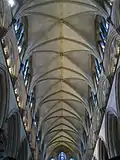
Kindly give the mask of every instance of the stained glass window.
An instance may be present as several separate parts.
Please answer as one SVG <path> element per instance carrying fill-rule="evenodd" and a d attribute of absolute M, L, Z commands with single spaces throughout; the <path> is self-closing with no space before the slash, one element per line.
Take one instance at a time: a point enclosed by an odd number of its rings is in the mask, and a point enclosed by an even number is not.
<path fill-rule="evenodd" d="M 14 25 L 14 28 L 17 40 L 18 50 L 20 57 L 21 61 L 23 57 L 23 56 L 24 52 L 23 54 L 24 50 L 25 46 L 24 48 L 25 42 L 25 31 L 24 26 L 21 19 L 18 19 Z"/>
<path fill-rule="evenodd" d="M 106 21 L 108 20 L 103 17 L 98 15 L 97 14 L 95 22 L 96 30 L 95 28 L 96 32 L 96 39 L 98 50 L 98 51 L 100 54 L 102 61 L 104 59 L 105 49 L 107 38 L 109 27 L 109 23 Z"/>
<path fill-rule="evenodd" d="M 58 156 L 58 160 L 66 160 L 66 154 L 64 152 L 60 152 L 60 154 Z"/>

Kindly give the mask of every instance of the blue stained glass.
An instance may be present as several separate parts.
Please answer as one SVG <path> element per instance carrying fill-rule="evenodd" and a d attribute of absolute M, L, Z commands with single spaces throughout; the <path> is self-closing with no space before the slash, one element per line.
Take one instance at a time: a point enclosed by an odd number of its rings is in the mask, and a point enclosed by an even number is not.
<path fill-rule="evenodd" d="M 19 28 L 21 24 L 21 20 L 18 20 L 16 24 L 14 26 L 16 34 L 17 33 Z"/>
<path fill-rule="evenodd" d="M 28 68 L 29 64 L 29 61 L 27 59 L 24 66 L 23 75 L 24 80 L 25 80 L 28 70 L 29 66 Z"/>
<path fill-rule="evenodd" d="M 99 24 L 99 30 L 102 34 L 102 30 Z"/>
<path fill-rule="evenodd" d="M 15 25 L 14 29 L 15 27 L 15 31 L 17 34 L 18 27 L 16 23 Z"/>
<path fill-rule="evenodd" d="M 61 152 L 58 156 L 58 160 L 66 160 L 66 154 L 63 152 Z"/>
<path fill-rule="evenodd" d="M 101 39 L 102 39 L 104 43 L 106 43 L 106 39 L 103 34 L 104 33 L 100 32 Z"/>
<path fill-rule="evenodd" d="M 107 33 L 108 31 L 109 25 L 105 20 L 103 21 L 102 19 L 102 23 L 104 27 L 104 28 L 106 31 Z"/>
<path fill-rule="evenodd" d="M 105 46 L 103 42 L 100 43 L 100 44 L 103 51 L 104 53 L 105 49 Z"/>
<path fill-rule="evenodd" d="M 21 32 L 19 36 L 17 44 L 19 44 L 20 41 L 23 35 L 23 32 Z"/>

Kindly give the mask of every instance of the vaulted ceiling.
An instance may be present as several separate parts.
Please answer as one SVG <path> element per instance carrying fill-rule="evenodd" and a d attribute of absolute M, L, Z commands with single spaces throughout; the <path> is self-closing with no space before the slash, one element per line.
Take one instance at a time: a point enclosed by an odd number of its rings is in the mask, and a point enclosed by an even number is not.
<path fill-rule="evenodd" d="M 83 135 L 84 131 L 88 136 L 88 130 L 85 124 L 85 120 L 86 112 L 91 118 L 91 111 L 89 105 L 89 97 L 88 93 L 90 88 L 95 94 L 96 92 L 92 78 L 91 63 L 91 58 L 96 57 L 100 61 L 99 53 L 97 51 L 95 39 L 95 19 L 96 15 L 104 13 L 102 8 L 98 5 L 96 5 L 96 1 L 92 0 L 35 0 L 24 4 L 20 11 L 18 15 L 27 16 L 28 18 L 28 47 L 26 53 L 26 58 L 32 57 L 32 64 L 33 76 L 30 89 L 36 89 L 36 103 L 34 115 L 36 115 L 39 117 L 38 128 L 41 134 L 41 148 L 43 156 L 47 159 L 57 148 L 61 149 L 65 147 L 73 153 L 80 155 L 81 153 L 80 147 L 81 141 L 84 145 Z"/>

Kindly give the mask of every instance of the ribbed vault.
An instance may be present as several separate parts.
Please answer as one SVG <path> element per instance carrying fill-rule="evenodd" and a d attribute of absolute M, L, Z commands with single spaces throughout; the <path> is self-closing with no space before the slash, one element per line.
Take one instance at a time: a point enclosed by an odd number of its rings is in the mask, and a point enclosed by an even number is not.
<path fill-rule="evenodd" d="M 95 94 L 96 92 L 92 78 L 91 63 L 91 58 L 94 57 L 101 61 L 99 54 L 97 51 L 95 39 L 95 27 L 94 22 L 96 15 L 100 14 L 106 17 L 106 14 L 100 6 L 97 6 L 95 1 L 89 0 L 35 0 L 24 5 L 23 5 L 16 16 L 28 16 L 28 47 L 26 51 L 26 58 L 32 57 L 32 63 L 33 75 L 31 84 L 30 91 L 35 89 L 35 93 L 36 104 L 34 114 L 34 116 L 38 118 L 38 129 L 40 140 L 40 152 L 42 153 L 42 157 L 46 159 L 58 148 L 61 150 L 65 148 L 69 149 L 73 153 L 81 155 L 81 151 L 85 145 L 84 138 L 84 133 L 87 137 L 88 131 L 85 122 L 86 113 L 91 119 L 91 110 L 89 104 L 89 99 L 88 92 L 90 88 Z"/>

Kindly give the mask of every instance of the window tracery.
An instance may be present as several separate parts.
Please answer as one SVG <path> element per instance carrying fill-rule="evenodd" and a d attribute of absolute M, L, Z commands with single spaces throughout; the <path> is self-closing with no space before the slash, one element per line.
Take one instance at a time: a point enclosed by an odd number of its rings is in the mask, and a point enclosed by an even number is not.
<path fill-rule="evenodd" d="M 110 25 L 105 18 L 99 15 L 97 15 L 95 20 L 95 24 L 96 38 L 97 45 L 98 51 L 102 60 L 103 61 L 105 53 L 105 49 L 107 40 L 107 37 L 109 29 L 109 25 Z M 98 79 L 99 80 L 102 69 L 103 71 L 103 66 L 101 62 L 99 62 L 95 57 L 94 60 L 95 68 Z"/>
<path fill-rule="evenodd" d="M 105 18 L 99 15 L 97 15 L 95 20 L 95 24 L 96 38 L 95 38 L 97 43 L 96 43 L 99 54 L 101 58 L 102 62 L 99 62 L 98 59 L 94 58 L 93 62 L 94 64 L 95 72 L 95 77 L 97 85 L 100 78 L 102 70 L 104 70 L 103 65 L 103 63 L 102 63 L 104 59 L 105 51 L 106 44 L 107 40 L 107 37 L 109 29 L 109 24 Z"/>
<path fill-rule="evenodd" d="M 96 35 L 95 33 L 96 44 L 98 51 L 99 54 L 101 58 L 101 63 L 98 59 L 94 57 L 92 59 L 92 69 L 93 73 L 92 77 L 94 85 L 96 89 L 97 90 L 101 76 L 102 73 L 104 73 L 104 69 L 103 62 L 105 54 L 105 50 L 107 39 L 107 37 L 109 29 L 109 25 L 110 25 L 105 18 L 99 15 L 97 15 L 95 21 L 95 29 Z M 90 92 L 90 104 L 92 111 L 94 108 L 94 106 L 96 106 L 98 102 L 97 103 L 97 98 L 95 94 L 94 94 L 92 90 Z"/>
<path fill-rule="evenodd" d="M 18 19 L 14 25 L 14 28 L 17 40 L 18 50 L 20 57 L 21 61 L 23 57 L 23 53 L 21 52 L 24 52 L 25 44 L 25 30 L 24 26 L 22 22 L 22 19 Z"/>
<path fill-rule="evenodd" d="M 60 152 L 58 156 L 58 160 L 66 160 L 66 154 L 64 152 Z"/>
<path fill-rule="evenodd" d="M 27 18 L 23 17 L 24 18 L 17 19 L 15 23 L 14 22 L 13 26 L 15 33 L 17 41 L 17 46 L 19 54 L 20 61 L 22 62 L 23 60 L 24 55 L 27 45 Z"/>

